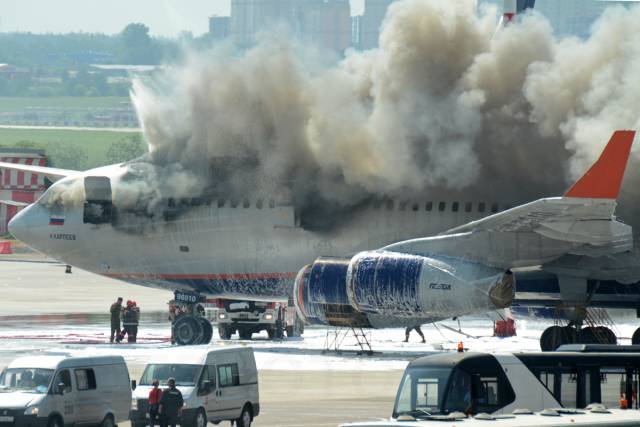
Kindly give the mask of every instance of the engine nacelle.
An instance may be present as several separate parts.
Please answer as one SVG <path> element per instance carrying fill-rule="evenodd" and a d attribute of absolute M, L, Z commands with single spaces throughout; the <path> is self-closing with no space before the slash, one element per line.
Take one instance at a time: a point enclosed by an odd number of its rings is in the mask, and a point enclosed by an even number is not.
<path fill-rule="evenodd" d="M 308 323 L 338 326 L 371 327 L 365 315 L 354 310 L 350 304 L 346 292 L 346 277 L 350 260 L 337 258 L 319 258 L 311 265 L 305 266 L 297 275 L 294 287 L 294 302 L 299 316 Z"/>
<path fill-rule="evenodd" d="M 347 274 L 347 289 L 350 305 L 360 312 L 395 317 L 412 317 L 427 318 L 433 321 L 470 314 L 489 311 L 510 306 L 515 294 L 515 281 L 512 272 L 497 269 L 480 264 L 452 258 L 442 259 L 390 252 L 362 252 L 352 258 Z"/>
<path fill-rule="evenodd" d="M 441 259 L 390 252 L 362 252 L 350 259 L 320 258 L 299 272 L 295 281 L 294 300 L 299 315 L 309 323 L 339 326 L 378 327 L 410 326 L 464 315 L 489 311 L 510 306 L 515 294 L 515 280 L 513 274 L 477 263 L 451 258 Z"/>

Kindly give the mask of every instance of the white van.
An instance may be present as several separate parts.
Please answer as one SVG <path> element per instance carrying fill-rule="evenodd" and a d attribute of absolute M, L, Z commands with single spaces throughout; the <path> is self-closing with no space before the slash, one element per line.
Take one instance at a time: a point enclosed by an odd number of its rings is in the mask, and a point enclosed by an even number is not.
<path fill-rule="evenodd" d="M 176 386 L 181 392 L 185 401 L 180 422 L 181 426 L 205 427 L 208 422 L 217 423 L 224 420 L 235 421 L 237 427 L 249 427 L 260 411 L 257 372 L 253 350 L 247 347 L 227 347 L 229 348 L 195 350 L 191 348 L 176 348 L 164 351 L 149 360 L 139 383 L 135 390 L 130 417 L 133 427 L 141 427 L 148 424 L 148 397 L 154 379 L 160 380 L 161 388 L 166 388 L 167 380 L 172 377 L 176 379 Z"/>
<path fill-rule="evenodd" d="M 87 424 L 114 427 L 116 423 L 128 420 L 131 397 L 131 383 L 124 359 L 120 356 L 88 357 L 46 356 L 18 357 L 6 367 L 0 375 L 0 425 L 9 425 L 17 427 L 58 427 Z"/>

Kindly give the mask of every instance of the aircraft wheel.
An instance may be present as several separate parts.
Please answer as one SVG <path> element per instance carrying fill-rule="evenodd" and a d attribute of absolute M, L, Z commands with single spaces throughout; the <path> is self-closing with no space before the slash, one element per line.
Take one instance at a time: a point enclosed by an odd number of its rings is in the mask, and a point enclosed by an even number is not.
<path fill-rule="evenodd" d="M 570 327 L 553 326 L 546 329 L 542 334 L 540 340 L 540 346 L 542 351 L 554 351 L 562 345 L 574 343 L 576 340 L 576 334 L 574 329 Z"/>
<path fill-rule="evenodd" d="M 640 345 L 640 328 L 637 328 L 632 337 L 632 345 Z"/>
<path fill-rule="evenodd" d="M 594 328 L 596 329 L 596 335 L 599 339 L 599 342 L 603 344 L 617 345 L 617 338 L 614 332 L 610 329 L 603 326 Z"/>
<path fill-rule="evenodd" d="M 581 344 L 596 344 L 600 343 L 598 331 L 595 327 L 585 327 L 579 331 L 579 337 L 578 342 Z"/>
<path fill-rule="evenodd" d="M 202 344 L 209 344 L 212 338 L 213 334 L 213 328 L 209 320 L 204 317 L 199 317 L 197 318 L 202 327 L 203 333 L 201 339 L 199 343 Z"/>
<path fill-rule="evenodd" d="M 183 315 L 177 319 L 174 327 L 175 335 L 175 340 L 178 345 L 196 345 L 200 339 L 203 333 L 203 328 L 199 321 L 194 317 L 190 315 Z"/>

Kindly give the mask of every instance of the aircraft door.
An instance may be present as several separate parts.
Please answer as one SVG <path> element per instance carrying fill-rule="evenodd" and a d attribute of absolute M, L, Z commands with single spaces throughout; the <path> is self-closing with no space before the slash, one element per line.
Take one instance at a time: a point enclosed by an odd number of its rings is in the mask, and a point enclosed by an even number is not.
<path fill-rule="evenodd" d="M 114 210 L 112 200 L 112 191 L 109 177 L 102 177 L 90 176 L 84 178 L 85 199 L 83 215 L 83 222 L 86 224 L 100 224 L 111 223 L 114 214 Z"/>

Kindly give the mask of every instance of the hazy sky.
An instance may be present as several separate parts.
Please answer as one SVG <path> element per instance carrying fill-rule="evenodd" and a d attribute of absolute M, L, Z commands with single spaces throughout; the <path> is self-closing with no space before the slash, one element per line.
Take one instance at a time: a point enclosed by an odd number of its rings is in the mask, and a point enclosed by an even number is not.
<path fill-rule="evenodd" d="M 153 35 L 173 36 L 183 31 L 192 31 L 196 36 L 208 30 L 208 17 L 212 15 L 230 15 L 230 0 L 0 0 L 0 32 L 23 31 L 38 33 L 61 33 L 74 31 L 112 33 L 120 32 L 129 22 L 141 22 L 149 26 Z M 352 14 L 358 14 L 362 12 L 364 0 L 351 0 Z"/>

